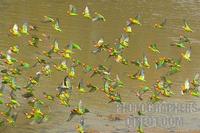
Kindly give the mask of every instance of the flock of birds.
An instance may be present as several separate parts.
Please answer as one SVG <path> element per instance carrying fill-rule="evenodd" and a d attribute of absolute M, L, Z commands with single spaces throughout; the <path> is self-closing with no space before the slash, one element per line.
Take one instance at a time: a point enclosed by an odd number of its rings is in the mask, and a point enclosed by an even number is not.
<path fill-rule="evenodd" d="M 29 112 L 25 112 L 24 115 L 27 119 L 31 119 L 35 123 L 41 123 L 48 120 L 48 114 L 42 111 L 42 107 L 44 106 L 43 98 L 37 97 L 34 93 L 35 89 L 39 83 L 41 76 L 51 77 L 52 69 L 54 69 L 66 75 L 61 83 L 57 88 L 57 94 L 53 95 L 43 92 L 44 98 L 51 101 L 57 100 L 66 107 L 70 107 L 71 92 L 76 90 L 80 93 L 100 91 L 108 98 L 108 103 L 114 103 L 112 102 L 122 103 L 121 95 L 116 91 L 125 85 L 116 74 L 116 77 L 112 77 L 110 68 L 103 65 L 92 66 L 86 63 L 81 62 L 80 60 L 73 56 L 76 51 L 82 50 L 80 45 L 71 41 L 65 48 L 61 49 L 59 46 L 58 40 L 55 40 L 52 44 L 50 49 L 46 51 L 42 51 L 42 57 L 35 57 L 35 64 L 30 64 L 26 62 L 17 60 L 14 56 L 20 53 L 20 46 L 16 45 L 11 46 L 7 51 L 0 51 L 0 66 L 1 70 L 0 73 L 1 77 L 0 100 L 0 106 L 2 106 L 0 114 L 0 126 L 7 124 L 15 125 L 18 114 L 16 110 L 20 105 L 16 93 L 20 91 L 24 94 L 20 95 L 26 99 L 32 110 Z M 154 62 L 155 69 L 160 69 L 164 67 L 168 68 L 170 70 L 165 74 L 150 87 L 146 86 L 137 90 L 136 95 L 140 100 L 143 100 L 143 96 L 146 92 L 150 92 L 150 101 L 154 103 L 160 101 L 162 96 L 169 97 L 174 94 L 171 87 L 173 83 L 169 78 L 171 75 L 175 74 L 181 70 L 181 61 L 186 60 L 184 61 L 191 62 L 191 42 L 189 38 L 181 34 L 178 41 L 170 45 L 180 48 L 186 49 L 186 53 L 181 53 L 179 58 L 173 58 L 161 57 Z M 138 67 L 138 72 L 134 74 L 129 74 L 128 77 L 132 79 L 141 81 L 142 82 L 146 82 L 145 77 L 145 70 L 154 66 L 149 63 L 147 56 L 144 53 L 142 57 L 135 60 L 129 61 L 123 56 L 123 51 L 129 47 L 129 35 L 134 27 L 135 26 L 142 26 L 140 19 L 140 15 L 138 15 L 134 18 L 129 18 L 127 21 L 126 26 L 123 30 L 121 37 L 116 40 L 113 47 L 109 44 L 104 42 L 103 37 L 94 43 L 94 50 L 90 53 L 95 54 L 101 53 L 103 51 L 108 54 L 107 60 L 112 59 L 119 63 L 126 65 L 130 63 Z M 39 49 L 39 43 L 44 40 L 30 32 L 35 31 L 39 31 L 37 26 L 24 23 L 20 28 L 16 23 L 9 31 L 9 36 L 17 37 L 32 36 L 28 43 L 31 47 L 35 47 Z M 76 67 L 81 68 L 86 73 L 90 74 L 90 78 L 91 78 L 97 75 L 104 81 L 103 87 L 99 87 L 91 83 L 85 85 L 82 79 L 79 82 L 78 86 L 74 88 L 71 81 L 74 80 L 78 80 L 76 76 Z M 189 94 L 195 96 L 200 96 L 200 78 L 198 72 L 192 81 L 186 80 L 180 91 L 182 95 Z M 36 66 L 41 68 L 37 73 L 29 78 L 27 84 L 23 86 L 19 86 L 15 79 L 23 75 L 23 71 L 28 70 Z M 71 110 L 67 121 L 70 121 L 76 115 L 82 116 L 91 111 L 83 106 L 81 99 L 77 107 Z M 103 15 L 96 12 L 93 18 L 90 12 L 88 6 L 86 6 L 82 14 L 86 18 L 94 22 L 102 22 L 106 21 Z M 53 28 L 58 32 L 63 32 L 58 18 L 53 18 L 49 16 L 44 16 L 42 23 L 51 24 Z M 69 9 L 66 14 L 69 16 L 75 16 L 79 15 L 75 6 L 69 4 Z M 148 47 L 152 52 L 152 54 L 159 54 L 161 53 L 157 44 L 153 43 Z M 84 124 L 84 119 L 81 119 L 80 123 L 76 128 L 79 133 L 85 133 Z M 154 28 L 159 29 L 164 29 L 168 19 L 164 19 L 164 21 L 154 25 Z M 193 32 L 188 24 L 184 19 L 183 30 L 186 32 Z M 58 56 L 60 60 L 62 60 L 60 64 L 53 63 L 53 56 Z M 136 130 L 140 133 L 144 132 L 141 126 Z M 43 33 L 43 38 L 48 39 L 51 37 Z"/>

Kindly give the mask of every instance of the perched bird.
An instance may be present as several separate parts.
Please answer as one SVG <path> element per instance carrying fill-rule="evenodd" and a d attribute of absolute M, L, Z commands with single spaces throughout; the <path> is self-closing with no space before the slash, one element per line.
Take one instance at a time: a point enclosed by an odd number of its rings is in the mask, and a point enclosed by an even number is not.
<path fill-rule="evenodd" d="M 182 27 L 184 31 L 189 32 L 193 32 L 193 31 L 189 26 L 185 19 L 182 21 L 184 21 L 184 25 Z"/>

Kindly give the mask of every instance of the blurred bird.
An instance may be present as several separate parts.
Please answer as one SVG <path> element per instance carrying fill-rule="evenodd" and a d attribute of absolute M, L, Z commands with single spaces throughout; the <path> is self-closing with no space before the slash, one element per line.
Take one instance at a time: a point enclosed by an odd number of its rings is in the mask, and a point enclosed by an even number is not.
<path fill-rule="evenodd" d="M 67 12 L 68 15 L 73 16 L 77 16 L 78 15 L 76 7 L 74 5 L 70 4 L 69 6 L 69 10 Z"/>
<path fill-rule="evenodd" d="M 65 76 L 65 77 L 61 85 L 59 86 L 58 86 L 57 90 L 59 91 L 59 95 L 63 92 L 67 92 L 65 91 L 70 90 L 71 91 L 72 90 L 72 86 L 70 78 L 67 76 L 69 75 Z"/>
<path fill-rule="evenodd" d="M 46 60 L 42 58 L 36 57 L 36 63 L 33 64 L 33 67 L 36 67 L 38 65 L 36 64 L 41 64 L 46 65 L 47 63 L 47 61 Z"/>
<path fill-rule="evenodd" d="M 29 28 L 28 23 L 24 23 L 22 26 L 21 31 L 22 34 L 29 35 L 28 28 Z"/>
<path fill-rule="evenodd" d="M 53 18 L 49 16 L 44 16 L 44 20 L 41 22 L 48 23 L 53 23 L 55 21 L 54 18 Z"/>
<path fill-rule="evenodd" d="M 126 28 L 125 26 L 124 30 L 126 33 L 131 33 L 132 31 L 131 22 L 128 20 L 126 23 Z"/>
<path fill-rule="evenodd" d="M 19 33 L 19 28 L 17 24 L 14 24 L 12 28 L 10 29 L 10 33 L 14 35 L 15 36 L 21 36 L 20 31 Z"/>
<path fill-rule="evenodd" d="M 181 94 L 184 95 L 184 94 L 189 92 L 190 87 L 190 83 L 188 79 L 187 79 L 184 84 L 185 85 L 181 87 Z"/>
<path fill-rule="evenodd" d="M 30 76 L 28 84 L 23 88 L 28 88 L 34 85 L 37 85 L 39 82 L 40 78 L 42 74 L 39 70 L 35 75 L 34 77 Z"/>
<path fill-rule="evenodd" d="M 90 16 L 90 12 L 88 6 L 86 6 L 83 13 L 83 16 L 87 18 L 92 19 L 91 14 Z"/>
<path fill-rule="evenodd" d="M 71 78 L 75 78 L 75 69 L 72 65 L 68 71 L 68 76 Z"/>
<path fill-rule="evenodd" d="M 78 87 L 79 92 L 84 93 L 86 92 L 83 81 L 83 79 L 81 79 L 78 84 L 77 89 Z"/>
<path fill-rule="evenodd" d="M 195 87 L 196 87 L 200 86 L 200 74 L 198 73 L 196 73 L 195 76 L 191 82 L 191 84 Z"/>
<path fill-rule="evenodd" d="M 45 92 L 43 92 L 44 97 L 49 100 L 54 101 L 54 96 L 50 95 Z"/>
<path fill-rule="evenodd" d="M 136 96 L 141 100 L 143 100 L 142 95 L 148 91 L 152 90 L 147 86 L 145 86 L 141 88 L 136 92 Z"/>
<path fill-rule="evenodd" d="M 185 19 L 182 21 L 184 21 L 184 25 L 182 27 L 184 31 L 189 32 L 193 32 L 193 31 L 189 26 Z"/>
<path fill-rule="evenodd" d="M 52 74 L 52 69 L 51 71 L 50 65 L 46 65 L 43 67 L 42 68 L 41 72 L 46 76 L 48 76 Z"/>
<path fill-rule="evenodd" d="M 190 62 L 191 60 L 190 56 L 191 58 L 191 45 L 190 48 L 186 50 L 185 54 L 181 53 L 182 57 L 186 60 Z"/>
<path fill-rule="evenodd" d="M 97 86 L 93 85 L 90 83 L 86 85 L 89 89 L 90 88 L 89 92 L 93 92 L 99 90 L 99 88 Z"/>
<path fill-rule="evenodd" d="M 53 66 L 57 69 L 55 70 L 62 71 L 67 71 L 68 69 L 67 65 L 65 60 L 63 61 L 62 61 L 60 65 L 55 65 Z"/>
<path fill-rule="evenodd" d="M 166 26 L 167 20 L 166 18 L 159 24 L 156 23 L 154 26 L 155 28 L 159 28 L 160 29 L 164 28 L 165 24 Z"/>
<path fill-rule="evenodd" d="M 105 95 L 107 95 L 107 97 L 111 100 L 107 103 L 109 103 L 113 102 L 122 103 L 120 94 L 118 93 L 116 93 L 112 94 L 114 93 L 110 93 Z"/>
<path fill-rule="evenodd" d="M 19 52 L 19 46 L 17 45 L 13 45 L 15 46 L 12 46 L 8 49 L 11 50 L 12 53 L 18 54 Z"/>
<path fill-rule="evenodd" d="M 143 56 L 143 62 L 142 63 L 144 67 L 150 68 L 150 63 L 149 65 L 147 57 L 144 53 Z"/>
<path fill-rule="evenodd" d="M 71 110 L 70 113 L 69 118 L 66 120 L 69 121 L 76 115 L 81 115 L 81 116 L 86 114 L 86 113 L 90 112 L 87 108 L 83 107 L 82 102 L 81 100 L 80 100 L 77 108 Z"/>
<path fill-rule="evenodd" d="M 151 44 L 148 48 L 154 52 L 156 53 L 160 53 L 159 49 L 158 48 L 156 43 L 152 43 L 154 44 Z"/>
<path fill-rule="evenodd" d="M 140 15 L 138 13 L 138 16 L 137 14 L 135 18 L 129 18 L 130 22 L 134 25 L 140 25 L 141 26 L 142 25 L 139 19 L 140 19 Z"/>
<path fill-rule="evenodd" d="M 58 18 L 57 17 L 53 23 L 53 28 L 57 31 L 61 32 L 62 30 L 60 26 L 60 23 Z"/>
<path fill-rule="evenodd" d="M 38 43 L 42 41 L 40 38 L 35 35 L 33 36 L 32 36 L 31 40 L 28 41 L 30 46 L 38 47 Z"/>
<path fill-rule="evenodd" d="M 76 127 L 77 132 L 80 133 L 85 133 L 84 126 L 84 119 L 82 118 L 80 122 Z"/>
<path fill-rule="evenodd" d="M 5 63 L 9 65 L 12 65 L 16 62 L 18 61 L 14 58 L 10 56 L 12 55 L 8 54 L 7 53 L 4 63 Z"/>
<path fill-rule="evenodd" d="M 93 18 L 92 19 L 93 22 L 100 21 L 101 21 L 105 22 L 106 20 L 103 15 L 100 14 L 96 12 L 95 13 L 96 16 Z"/>
<path fill-rule="evenodd" d="M 96 49 L 91 52 L 95 54 L 96 54 L 96 53 L 107 50 L 109 46 L 109 45 L 105 43 L 103 38 L 100 38 L 97 42 L 96 41 L 94 46 Z"/>
<path fill-rule="evenodd" d="M 144 70 L 142 70 L 144 69 L 140 70 L 136 73 L 132 75 L 128 75 L 128 77 L 130 77 L 132 79 L 137 79 L 141 81 L 147 81 L 145 79 Z"/>

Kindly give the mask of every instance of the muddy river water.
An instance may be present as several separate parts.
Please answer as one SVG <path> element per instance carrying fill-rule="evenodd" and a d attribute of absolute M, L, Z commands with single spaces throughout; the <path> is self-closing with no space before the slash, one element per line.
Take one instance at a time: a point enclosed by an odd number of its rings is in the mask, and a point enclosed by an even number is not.
<path fill-rule="evenodd" d="M 158 55 L 152 53 L 148 48 L 151 43 L 156 42 L 161 52 L 160 56 L 173 57 L 179 57 L 180 53 L 186 51 L 175 47 L 171 47 L 170 44 L 176 41 L 180 35 L 187 35 L 191 41 L 192 47 L 191 62 L 182 61 L 182 71 L 170 77 L 173 82 L 173 90 L 175 95 L 169 98 L 164 98 L 164 103 L 185 105 L 193 104 L 190 111 L 183 110 L 169 111 L 164 112 L 160 110 L 156 112 L 147 111 L 145 114 L 146 117 L 180 117 L 179 122 L 175 127 L 160 126 L 157 124 L 153 127 L 147 125 L 143 130 L 147 133 L 166 133 L 170 132 L 191 133 L 200 133 L 200 110 L 196 109 L 200 107 L 199 98 L 191 96 L 181 96 L 180 89 L 186 79 L 192 79 L 197 72 L 200 72 L 200 25 L 200 1 L 198 0 L 104 0 L 0 0 L 0 48 L 2 51 L 15 44 L 20 45 L 20 53 L 16 58 L 32 64 L 36 56 L 40 56 L 38 51 L 50 49 L 47 43 L 41 42 L 38 49 L 27 45 L 29 37 L 21 38 L 15 38 L 8 36 L 9 28 L 15 23 L 21 25 L 25 22 L 38 26 L 39 34 L 45 33 L 58 40 L 60 47 L 64 47 L 69 41 L 77 42 L 83 50 L 75 52 L 78 59 L 94 66 L 96 65 L 103 64 L 110 67 L 113 75 L 118 74 L 120 78 L 125 84 L 124 88 L 119 89 L 123 102 L 127 105 L 133 105 L 144 103 L 143 106 L 147 106 L 145 101 L 141 101 L 136 97 L 135 92 L 140 86 L 147 85 L 151 86 L 165 70 L 155 70 L 153 63 L 155 58 L 158 58 Z M 81 94 L 73 90 L 71 107 L 67 108 L 59 104 L 57 101 L 53 102 L 44 100 L 49 107 L 44 109 L 49 115 L 49 121 L 39 124 L 31 124 L 31 121 L 26 119 L 23 113 L 30 110 L 25 100 L 21 98 L 21 104 L 17 121 L 15 126 L 6 126 L 0 128 L 0 133 L 76 133 L 75 126 L 79 123 L 80 117 L 76 117 L 69 122 L 67 120 L 70 109 L 76 106 L 80 99 L 82 100 L 84 105 L 89 109 L 91 113 L 85 115 L 85 128 L 92 133 L 118 133 L 135 132 L 133 126 L 133 122 L 128 124 L 128 119 L 135 119 L 132 117 L 137 116 L 137 112 L 133 110 L 122 111 L 122 105 L 118 105 L 114 103 L 107 104 L 108 100 L 104 94 L 98 92 Z M 135 16 L 140 13 L 142 26 L 137 26 L 133 28 L 133 33 L 130 34 L 130 41 L 129 46 L 125 51 L 124 55 L 129 60 L 136 59 L 145 53 L 147 56 L 152 67 L 145 72 L 147 83 L 142 83 L 128 78 L 126 74 L 137 72 L 137 67 L 129 63 L 127 66 L 117 63 L 111 59 L 105 62 L 106 55 L 104 52 L 95 55 L 90 52 L 94 48 L 93 43 L 103 37 L 105 42 L 112 43 L 122 34 L 123 28 L 126 24 L 127 19 Z M 42 98 L 42 92 L 45 91 L 52 95 L 56 93 L 56 88 L 64 78 L 65 74 L 60 72 L 55 71 L 50 77 L 42 77 L 40 82 L 36 88 L 36 95 Z M 96 11 L 104 15 L 106 22 L 92 22 L 80 15 L 86 5 L 90 8 L 90 12 L 93 13 Z M 83 78 L 85 82 L 91 82 L 102 88 L 103 83 L 98 76 L 91 79 L 87 74 L 85 74 L 80 70 L 76 70 L 77 78 L 73 81 L 75 90 L 79 79 Z M 51 25 L 40 22 L 45 15 L 59 18 L 62 32 L 57 32 L 53 30 Z M 69 4 L 75 5 L 78 10 L 79 15 L 75 17 L 71 17 L 66 14 Z M 24 77 L 18 82 L 26 83 L 28 77 L 33 74 L 41 68 L 37 67 L 29 70 L 23 73 Z M 187 20 L 193 30 L 193 33 L 185 33 L 182 29 L 183 19 Z M 165 17 L 167 21 L 165 28 L 160 30 L 153 27 L 155 23 L 161 22 Z"/>

